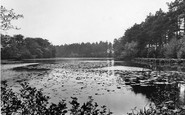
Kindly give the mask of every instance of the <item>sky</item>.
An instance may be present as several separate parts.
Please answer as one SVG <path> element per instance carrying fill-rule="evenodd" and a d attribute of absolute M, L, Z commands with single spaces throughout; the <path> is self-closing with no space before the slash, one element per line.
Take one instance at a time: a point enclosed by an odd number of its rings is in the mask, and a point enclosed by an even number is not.
<path fill-rule="evenodd" d="M 168 7 L 166 3 L 175 0 L 1 0 L 1 4 L 8 9 L 14 9 L 14 12 L 18 14 L 23 14 L 24 18 L 12 22 L 12 23 L 22 29 L 19 30 L 9 30 L 4 33 L 10 35 L 21 34 L 27 37 L 39 37 L 44 39 L 48 39 L 53 45 L 70 44 L 72 43 L 91 42 L 89 43 L 103 41 L 113 42 L 114 38 L 119 38 L 124 35 L 125 30 L 132 26 L 136 23 L 140 23 L 145 20 L 146 16 L 151 12 L 153 14 L 161 8 L 164 12 L 168 11 Z"/>

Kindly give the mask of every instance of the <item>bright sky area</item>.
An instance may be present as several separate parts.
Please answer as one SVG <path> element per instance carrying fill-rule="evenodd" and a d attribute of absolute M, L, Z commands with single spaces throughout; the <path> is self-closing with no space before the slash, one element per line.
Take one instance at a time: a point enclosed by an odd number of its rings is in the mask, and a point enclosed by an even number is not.
<path fill-rule="evenodd" d="M 5 33 L 10 35 L 21 34 L 27 37 L 40 37 L 49 40 L 52 44 L 56 45 L 76 43 L 87 42 L 93 42 L 106 41 L 113 42 L 114 39 L 120 37 L 124 35 L 125 30 L 132 26 L 136 23 L 140 23 L 145 20 L 146 17 L 150 12 L 154 14 L 160 7 L 164 12 L 168 11 L 168 7 L 165 3 L 173 1 L 175 0 L 2 0 L 0 3 L 8 9 L 13 9 L 18 14 L 23 14 L 25 18 L 12 22 L 17 26 L 21 28 L 20 30 L 9 30 Z"/>

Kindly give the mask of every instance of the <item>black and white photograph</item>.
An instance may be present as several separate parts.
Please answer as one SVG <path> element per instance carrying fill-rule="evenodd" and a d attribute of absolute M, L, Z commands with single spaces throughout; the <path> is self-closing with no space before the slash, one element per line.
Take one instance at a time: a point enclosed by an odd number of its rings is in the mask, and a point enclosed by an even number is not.
<path fill-rule="evenodd" d="M 1 73 L 0 77 L 1 85 L 0 96 L 1 94 L 1 107 L 0 114 L 3 115 L 185 115 L 185 0 L 1 0 L 0 5 L 1 12 L 0 17 L 1 24 L 0 31 L 0 43 L 1 52 L 0 67 Z"/>

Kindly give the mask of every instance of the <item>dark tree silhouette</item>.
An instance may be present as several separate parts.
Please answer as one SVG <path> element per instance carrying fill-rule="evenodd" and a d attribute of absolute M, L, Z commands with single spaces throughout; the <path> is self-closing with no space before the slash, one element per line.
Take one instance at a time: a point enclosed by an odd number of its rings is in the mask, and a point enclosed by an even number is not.
<path fill-rule="evenodd" d="M 1 12 L 0 16 L 1 26 L 2 31 L 3 30 L 16 29 L 20 29 L 17 27 L 12 25 L 11 22 L 12 20 L 16 20 L 20 18 L 23 18 L 23 15 L 21 14 L 17 14 L 12 10 L 14 9 L 9 10 L 7 9 L 3 6 L 0 7 Z"/>
<path fill-rule="evenodd" d="M 185 0 L 175 0 L 174 2 L 168 3 L 169 9 L 169 11 L 165 13 L 160 9 L 154 14 L 150 13 L 142 23 L 133 25 L 132 27 L 126 30 L 124 36 L 123 36 L 117 40 L 114 41 L 114 49 L 115 53 L 114 57 L 124 59 L 130 57 L 130 59 L 133 58 L 137 57 L 158 58 L 166 58 L 164 57 L 173 58 L 184 58 L 184 54 L 185 50 L 184 48 L 185 44 L 182 39 L 184 39 L 185 31 Z M 128 46 L 128 44 L 135 43 L 133 42 L 137 43 L 137 48 L 135 48 L 137 54 L 133 56 L 134 55 L 130 56 L 129 50 L 126 50 L 129 48 L 124 48 Z M 170 47 L 169 43 L 172 45 L 170 49 Z M 173 44 L 173 41 L 177 41 L 175 42 Z"/>

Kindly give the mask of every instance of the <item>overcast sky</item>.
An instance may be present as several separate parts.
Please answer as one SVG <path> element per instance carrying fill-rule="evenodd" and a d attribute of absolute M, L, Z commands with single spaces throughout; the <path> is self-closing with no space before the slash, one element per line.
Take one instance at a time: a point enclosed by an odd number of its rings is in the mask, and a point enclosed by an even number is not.
<path fill-rule="evenodd" d="M 169 10 L 166 3 L 175 0 L 2 0 L 1 3 L 8 9 L 14 9 L 15 12 L 19 14 L 23 14 L 25 18 L 17 20 L 14 24 L 21 28 L 20 30 L 8 30 L 7 34 L 11 35 L 16 34 L 21 34 L 27 37 L 40 37 L 46 39 L 48 39 L 51 43 L 55 45 L 75 43 L 88 42 L 108 41 L 112 42 L 114 38 L 118 38 L 124 35 L 125 30 L 130 27 L 135 23 L 141 23 L 146 17 L 150 12 L 154 13 L 161 8 L 165 11 Z"/>

